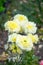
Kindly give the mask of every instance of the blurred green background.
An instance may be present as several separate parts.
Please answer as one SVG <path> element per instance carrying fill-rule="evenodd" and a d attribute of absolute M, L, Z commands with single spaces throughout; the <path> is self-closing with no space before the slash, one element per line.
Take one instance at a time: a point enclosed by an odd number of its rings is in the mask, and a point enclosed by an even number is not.
<path fill-rule="evenodd" d="M 0 29 L 5 29 L 3 27 L 5 26 L 3 24 L 8 20 L 12 19 L 15 14 L 20 13 L 26 15 L 30 21 L 32 21 L 36 22 L 38 27 L 41 28 L 39 27 L 43 27 L 43 0 L 0 0 Z"/>

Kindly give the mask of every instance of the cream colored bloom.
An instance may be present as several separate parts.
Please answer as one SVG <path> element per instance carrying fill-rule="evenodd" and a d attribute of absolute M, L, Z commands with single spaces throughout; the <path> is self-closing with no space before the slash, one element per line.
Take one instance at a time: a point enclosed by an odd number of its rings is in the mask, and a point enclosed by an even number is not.
<path fill-rule="evenodd" d="M 21 25 L 22 25 L 27 22 L 28 22 L 28 18 L 24 15 L 20 14 L 18 14 L 14 16 L 14 20 L 12 21 L 15 21 L 19 23 Z"/>
<path fill-rule="evenodd" d="M 28 34 L 28 37 L 30 37 L 33 43 L 37 43 L 39 40 L 38 35 L 37 34 L 33 35 L 34 34 Z"/>
<path fill-rule="evenodd" d="M 6 31 L 7 30 L 10 32 L 19 32 L 20 28 L 19 24 L 15 22 L 11 21 L 7 21 L 4 26 Z"/>
<path fill-rule="evenodd" d="M 17 39 L 16 43 L 18 47 L 19 47 L 23 50 L 30 51 L 32 49 L 33 45 L 33 44 L 30 38 L 27 38 L 27 36 L 18 36 Z"/>
<path fill-rule="evenodd" d="M 26 33 L 32 33 L 32 34 L 36 33 L 37 29 L 36 24 L 33 22 L 28 22 L 28 23 L 24 25 L 25 34 Z"/>
<path fill-rule="evenodd" d="M 17 34 L 15 33 L 11 34 L 8 36 L 8 42 L 16 42 Z"/>

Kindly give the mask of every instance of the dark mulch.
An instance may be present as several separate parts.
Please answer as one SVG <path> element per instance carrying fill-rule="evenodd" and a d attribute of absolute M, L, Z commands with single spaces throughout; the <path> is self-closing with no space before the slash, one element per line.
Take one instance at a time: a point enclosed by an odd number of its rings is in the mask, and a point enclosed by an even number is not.
<path fill-rule="evenodd" d="M 7 33 L 8 35 L 7 31 L 1 31 L 0 29 L 0 55 L 3 53 L 4 49 L 4 43 L 5 45 L 8 37 Z"/>
<path fill-rule="evenodd" d="M 37 45 L 36 44 L 34 49 L 35 51 L 35 55 L 39 57 L 41 59 L 43 59 L 43 41 L 40 41 Z"/>

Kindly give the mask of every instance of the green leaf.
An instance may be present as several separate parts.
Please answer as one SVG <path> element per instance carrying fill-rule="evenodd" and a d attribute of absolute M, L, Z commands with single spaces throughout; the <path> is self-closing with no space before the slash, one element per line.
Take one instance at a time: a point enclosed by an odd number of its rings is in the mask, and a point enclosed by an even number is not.
<path fill-rule="evenodd" d="M 5 9 L 2 5 L 0 8 L 0 12 L 3 12 Z"/>

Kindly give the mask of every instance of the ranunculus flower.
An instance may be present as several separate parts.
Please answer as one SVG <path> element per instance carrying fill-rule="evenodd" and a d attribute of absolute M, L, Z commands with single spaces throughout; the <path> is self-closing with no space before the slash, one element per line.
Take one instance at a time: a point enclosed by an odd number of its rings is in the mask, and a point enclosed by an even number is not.
<path fill-rule="evenodd" d="M 32 34 L 36 33 L 37 29 L 36 24 L 33 22 L 28 21 L 30 22 L 26 23 L 23 27 L 24 27 L 24 32 L 28 34 L 28 33 L 32 33 Z"/>
<path fill-rule="evenodd" d="M 16 42 L 16 37 L 17 39 L 18 34 L 14 33 L 12 35 L 11 33 L 8 37 L 8 42 Z"/>
<path fill-rule="evenodd" d="M 37 34 L 33 35 L 34 34 L 29 34 L 26 36 L 30 37 L 33 43 L 38 44 L 36 43 L 40 40 L 39 39 Z"/>
<path fill-rule="evenodd" d="M 23 50 L 29 51 L 32 50 L 33 44 L 30 38 L 27 38 L 27 36 L 18 36 L 16 42 L 17 46 L 21 48 Z"/>
<path fill-rule="evenodd" d="M 18 14 L 14 16 L 14 20 L 12 21 L 15 21 L 19 23 L 21 25 L 22 25 L 27 22 L 28 22 L 28 18 L 24 15 L 20 14 Z"/>
<path fill-rule="evenodd" d="M 12 33 L 13 32 L 14 32 L 18 33 L 20 29 L 20 25 L 17 23 L 13 21 L 8 21 L 4 24 L 5 30 L 9 30 L 7 31 Z"/>

